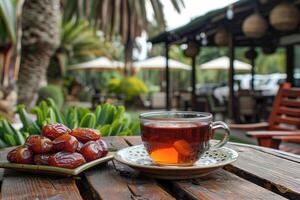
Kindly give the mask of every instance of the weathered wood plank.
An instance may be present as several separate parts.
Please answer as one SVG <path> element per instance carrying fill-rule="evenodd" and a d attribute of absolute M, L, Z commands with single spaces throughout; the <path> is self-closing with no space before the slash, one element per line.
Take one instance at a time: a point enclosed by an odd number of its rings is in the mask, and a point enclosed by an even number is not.
<path fill-rule="evenodd" d="M 191 180 L 176 181 L 172 182 L 171 186 L 172 190 L 179 196 L 176 197 L 183 199 L 201 199 L 205 200 L 208 199 L 212 199 L 216 200 L 218 199 L 222 200 L 229 199 L 227 200 L 236 199 L 262 199 L 260 200 L 269 199 L 285 199 L 285 198 L 272 192 L 265 189 L 239 177 L 233 174 L 220 169 L 213 173 L 205 177 L 200 178 Z"/>
<path fill-rule="evenodd" d="M 299 163 L 295 162 L 259 151 L 252 150 L 240 151 L 238 160 L 234 163 L 225 167 L 225 169 L 237 175 L 254 183 L 284 196 L 288 198 L 295 199 L 300 199 L 300 170 Z"/>
<path fill-rule="evenodd" d="M 281 105 L 295 107 L 300 107 L 300 101 L 296 99 L 292 99 L 284 98 L 282 101 Z"/>
<path fill-rule="evenodd" d="M 124 165 L 115 161 L 113 162 L 109 162 L 107 167 L 103 168 L 96 168 L 85 172 L 86 179 L 92 189 L 95 198 L 114 200 L 123 199 L 168 199 L 175 199 L 158 185 L 156 181 L 147 177 L 144 177 L 136 171 Z M 110 149 L 120 149 L 128 146 L 126 142 L 122 138 L 112 137 L 110 138 L 105 138 L 105 140 L 109 146 Z"/>
<path fill-rule="evenodd" d="M 6 157 L 6 156 L 8 153 L 10 151 L 16 147 L 7 147 L 9 148 L 5 148 L 1 149 L 0 153 L 0 157 Z M 4 174 L 5 169 L 1 168 L 0 169 L 0 182 L 2 182 Z"/>
<path fill-rule="evenodd" d="M 263 147 L 259 146 L 244 144 L 239 143 L 235 143 L 229 142 L 226 146 L 235 150 L 239 152 L 248 151 L 252 151 L 250 150 L 257 151 L 258 151 L 273 155 L 277 157 L 283 158 L 297 163 L 300 163 L 300 156 L 287 152 L 282 151 L 280 150 Z"/>
<path fill-rule="evenodd" d="M 5 170 L 4 181 L 3 179 L 1 190 L 1 199 L 4 200 L 18 200 L 18 199 L 22 200 L 43 199 L 57 199 L 76 200 L 80 200 L 82 199 L 77 188 L 74 180 L 70 178 L 65 178 L 43 177 L 35 175 L 23 174 L 13 171 Z"/>
<path fill-rule="evenodd" d="M 140 136 L 125 136 L 123 137 L 126 142 L 130 145 L 132 146 L 134 145 L 138 145 L 142 144 L 142 141 Z"/>

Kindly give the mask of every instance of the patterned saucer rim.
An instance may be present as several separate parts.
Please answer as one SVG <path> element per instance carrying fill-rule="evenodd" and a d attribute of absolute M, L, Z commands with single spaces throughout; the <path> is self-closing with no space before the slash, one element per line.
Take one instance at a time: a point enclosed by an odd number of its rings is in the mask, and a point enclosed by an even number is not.
<path fill-rule="evenodd" d="M 159 165 L 150 165 L 140 164 L 133 162 L 127 161 L 127 159 L 123 159 L 124 155 L 128 155 L 129 150 L 135 149 L 140 148 L 138 149 L 143 149 L 145 145 L 134 145 L 136 146 L 131 146 L 120 150 L 115 153 L 114 158 L 116 160 L 119 162 L 132 167 L 136 168 L 140 168 L 156 170 L 184 170 L 197 170 L 201 169 L 218 168 L 227 165 L 236 161 L 238 157 L 238 153 L 234 150 L 230 148 L 226 147 L 224 147 L 217 149 L 212 149 L 207 151 L 219 151 L 226 152 L 230 155 L 228 159 L 224 161 L 219 161 L 216 163 L 211 163 L 206 165 L 202 165 L 182 166 L 171 166 L 163 165 L 165 166 Z"/>

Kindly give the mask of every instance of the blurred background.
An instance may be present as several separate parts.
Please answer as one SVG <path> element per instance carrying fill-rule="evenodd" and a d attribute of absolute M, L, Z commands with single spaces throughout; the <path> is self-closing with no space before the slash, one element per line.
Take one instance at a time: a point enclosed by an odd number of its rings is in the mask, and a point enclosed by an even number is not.
<path fill-rule="evenodd" d="M 49 97 L 53 99 L 62 111 L 73 105 L 94 110 L 98 104 L 109 103 L 116 106 L 124 105 L 131 116 L 136 119 L 139 112 L 155 109 L 180 110 L 191 110 L 212 112 L 219 119 L 244 123 L 266 121 L 268 117 L 280 84 L 287 81 L 295 87 L 300 87 L 300 57 L 299 12 L 299 1 L 241 0 L 212 0 L 208 2 L 203 0 L 141 0 L 137 1 L 123 0 L 2 0 L 0 4 L 0 68 L 1 72 L 0 115 L 12 121 L 18 121 L 14 114 L 17 104 L 23 104 L 30 109 Z"/>

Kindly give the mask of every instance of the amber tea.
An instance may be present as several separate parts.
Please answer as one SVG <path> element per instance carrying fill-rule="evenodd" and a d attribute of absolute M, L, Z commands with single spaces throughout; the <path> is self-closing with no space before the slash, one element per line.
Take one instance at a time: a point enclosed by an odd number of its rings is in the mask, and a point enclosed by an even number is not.
<path fill-rule="evenodd" d="M 158 112 L 151 112 L 140 114 L 141 126 L 141 135 L 143 143 L 152 160 L 157 164 L 162 165 L 166 165 L 189 166 L 194 164 L 199 159 L 202 154 L 210 148 L 209 142 L 215 129 L 224 129 L 225 133 L 223 138 L 220 142 L 213 146 L 213 148 L 220 148 L 227 142 L 230 132 L 228 126 L 223 122 L 212 122 L 212 115 L 208 113 L 188 111 L 162 111 Z"/>
<path fill-rule="evenodd" d="M 146 123 L 141 126 L 142 135 L 142 139 L 151 157 L 156 163 L 172 165 L 172 164 L 189 165 L 193 164 L 199 157 L 202 153 L 208 149 L 211 132 L 210 126 L 208 124 L 194 123 L 175 124 L 163 123 Z"/>

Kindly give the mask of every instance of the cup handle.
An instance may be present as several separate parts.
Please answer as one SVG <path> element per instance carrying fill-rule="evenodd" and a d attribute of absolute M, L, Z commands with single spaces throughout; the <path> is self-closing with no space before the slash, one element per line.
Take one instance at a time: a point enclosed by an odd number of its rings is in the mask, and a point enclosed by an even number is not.
<path fill-rule="evenodd" d="M 221 141 L 211 147 L 212 149 L 216 149 L 221 147 L 225 145 L 228 142 L 230 134 L 230 129 L 227 124 L 221 121 L 217 121 L 212 123 L 212 132 L 213 132 L 217 129 L 224 129 L 225 131 L 224 137 L 223 137 Z"/>

